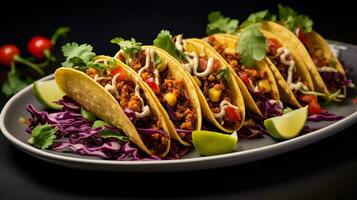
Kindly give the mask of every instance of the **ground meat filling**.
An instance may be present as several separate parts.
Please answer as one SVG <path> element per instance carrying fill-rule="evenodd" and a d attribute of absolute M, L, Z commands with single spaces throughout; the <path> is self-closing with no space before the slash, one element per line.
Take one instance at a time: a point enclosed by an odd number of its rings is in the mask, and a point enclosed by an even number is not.
<path fill-rule="evenodd" d="M 119 95 L 113 95 L 119 103 L 122 109 L 128 108 L 135 112 L 142 112 L 142 103 L 139 97 L 135 93 L 135 84 L 133 81 L 126 79 L 116 83 L 116 87 Z M 138 131 L 140 136 L 147 148 L 157 154 L 161 154 L 165 152 L 169 139 L 168 134 L 157 133 L 151 134 L 140 134 L 140 131 Z M 143 118 L 138 118 L 133 122 L 135 127 L 138 128 L 158 130 L 163 130 L 162 126 L 160 122 L 156 116 L 151 113 L 149 115 Z M 111 74 L 109 70 L 103 71 L 99 71 L 93 68 L 88 68 L 86 72 L 88 75 L 94 79 L 98 79 L 96 81 L 104 87 L 108 84 L 112 84 L 112 78 Z M 146 100 L 145 95 L 141 89 L 140 91 L 140 95 L 143 99 L 145 105 L 148 105 Z"/>
<path fill-rule="evenodd" d="M 160 91 L 158 95 L 156 92 L 156 95 L 162 104 L 166 104 L 170 107 L 170 111 L 166 108 L 167 112 L 174 111 L 174 118 L 170 115 L 171 119 L 175 125 L 177 129 L 192 130 L 196 129 L 195 124 L 196 126 L 197 115 L 190 101 L 189 97 L 185 88 L 184 79 L 175 79 L 167 67 L 166 71 L 160 72 Z M 132 62 L 128 64 L 132 68 L 137 72 L 143 67 L 145 66 L 146 55 L 145 54 L 145 50 L 141 50 L 132 60 Z M 147 80 L 149 78 L 154 78 L 154 67 L 152 62 L 150 62 L 150 66 L 142 72 L 141 77 L 143 80 Z M 164 97 L 168 93 L 173 94 L 176 99 L 176 103 L 173 105 L 168 105 Z M 184 139 L 191 141 L 191 136 L 182 132 L 178 132 L 179 136 Z"/>

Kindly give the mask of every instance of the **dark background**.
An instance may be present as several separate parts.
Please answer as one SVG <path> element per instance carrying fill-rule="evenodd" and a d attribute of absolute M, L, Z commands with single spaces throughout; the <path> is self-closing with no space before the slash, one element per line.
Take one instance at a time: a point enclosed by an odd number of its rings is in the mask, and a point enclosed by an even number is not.
<path fill-rule="evenodd" d="M 245 165 L 219 169 L 194 172 L 149 174 L 89 172 L 65 168 L 49 164 L 24 154 L 12 146 L 0 134 L 0 199 L 86 199 L 153 198 L 186 197 L 208 199 L 344 199 L 352 199 L 356 193 L 357 177 L 356 124 L 341 133 L 307 147 L 276 157 Z M 110 39 L 119 36 L 127 38 L 132 37 L 149 45 L 161 29 L 169 29 L 173 34 L 182 33 L 187 37 L 204 37 L 207 14 L 212 11 L 219 10 L 225 15 L 243 21 L 250 13 L 268 8 L 272 11 L 276 10 L 277 1 L 261 1 L 257 0 L 243 1 L 168 1 L 135 1 L 127 2 L 103 1 L 60 1 L 2 2 L 0 13 L 0 45 L 7 43 L 14 43 L 20 46 L 26 56 L 26 42 L 31 36 L 40 34 L 50 36 L 58 26 L 71 26 L 69 41 L 92 44 L 98 54 L 114 55 L 118 47 L 109 43 Z M 327 38 L 357 44 L 357 31 L 356 12 L 354 6 L 346 1 L 328 2 L 322 3 L 310 1 L 280 1 L 285 5 L 289 5 L 297 10 L 310 16 L 315 22 L 314 28 Z M 7 99 L 1 96 L 1 108 Z M 3 68 L 0 72 L 2 78 L 5 73 Z"/>

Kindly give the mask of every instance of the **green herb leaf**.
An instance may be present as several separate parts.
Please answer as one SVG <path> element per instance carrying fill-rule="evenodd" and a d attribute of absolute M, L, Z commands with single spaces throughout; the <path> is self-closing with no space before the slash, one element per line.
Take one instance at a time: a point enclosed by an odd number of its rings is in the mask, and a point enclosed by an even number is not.
<path fill-rule="evenodd" d="M 38 125 L 32 130 L 31 137 L 28 141 L 29 143 L 38 148 L 43 149 L 47 149 L 52 145 L 55 138 L 55 133 L 58 131 L 50 125 L 46 123 L 47 124 L 42 125 L 40 124 Z"/>
<path fill-rule="evenodd" d="M 268 10 L 265 10 L 250 14 L 248 18 L 240 25 L 240 28 L 245 28 L 251 25 L 263 22 L 264 21 L 276 21 L 276 15 L 274 15 L 270 14 Z"/>
<path fill-rule="evenodd" d="M 62 63 L 63 66 L 68 67 L 77 67 L 75 66 L 82 67 L 86 67 L 86 64 L 93 59 L 96 55 L 93 51 L 93 47 L 90 45 L 86 44 L 78 45 L 78 44 L 74 42 L 72 43 L 68 43 L 63 46 L 62 47 L 62 51 L 65 57 L 66 57 L 66 61 Z"/>
<path fill-rule="evenodd" d="M 165 50 L 166 51 L 171 55 L 177 59 L 181 61 L 185 60 L 185 55 L 183 52 L 176 48 L 175 44 L 174 44 L 172 36 L 169 31 L 165 30 L 162 30 L 158 35 L 156 39 L 155 39 L 153 43 L 154 45 L 155 46 Z"/>
<path fill-rule="evenodd" d="M 279 14 L 279 19 L 285 27 L 294 32 L 298 28 L 300 28 L 306 33 L 312 32 L 313 22 L 308 16 L 304 15 L 299 15 L 296 11 L 291 8 L 287 6 L 283 6 L 279 4 L 278 6 Z"/>
<path fill-rule="evenodd" d="M 266 39 L 263 34 L 259 30 L 259 24 L 254 24 L 256 25 L 251 25 L 243 30 L 240 34 L 239 43 L 237 47 L 237 52 L 240 54 L 241 58 L 241 62 L 244 66 L 248 67 L 253 66 L 258 61 L 262 60 L 266 55 L 267 42 Z"/>
<path fill-rule="evenodd" d="M 217 33 L 226 33 L 231 34 L 235 32 L 237 30 L 239 22 L 237 19 L 232 19 L 228 17 L 223 16 L 219 11 L 214 11 L 216 12 L 211 12 L 208 16 L 208 21 L 209 23 L 207 24 L 206 31 L 207 35 L 209 35 Z"/>
<path fill-rule="evenodd" d="M 57 41 L 60 36 L 66 36 L 66 35 L 70 30 L 70 28 L 68 27 L 59 27 L 55 32 L 51 38 L 51 41 L 52 45 L 55 45 Z"/>
<path fill-rule="evenodd" d="M 27 86 L 28 85 L 34 81 L 28 76 L 24 77 L 26 78 L 21 78 L 14 65 L 13 65 L 7 76 L 7 80 L 6 81 L 2 86 L 2 92 L 8 97 L 16 93 Z"/>
<path fill-rule="evenodd" d="M 110 41 L 111 43 L 119 45 L 122 50 L 130 57 L 132 57 L 141 50 L 141 47 L 142 43 L 138 42 L 133 38 L 129 39 L 131 40 L 126 40 L 122 38 L 118 37 L 116 37 Z"/>
<path fill-rule="evenodd" d="M 225 68 L 221 68 L 217 73 L 217 77 L 218 79 L 222 79 L 223 78 L 226 82 L 227 83 L 229 82 L 230 78 L 230 72 L 228 67 L 223 67 Z"/>
<path fill-rule="evenodd" d="M 109 130 L 104 130 L 99 133 L 100 137 L 107 139 L 105 138 L 114 138 L 124 142 L 128 142 L 129 140 L 127 136 L 125 136 L 120 132 Z"/>
<path fill-rule="evenodd" d="M 155 65 L 157 65 L 161 63 L 162 61 L 159 55 L 155 53 L 154 55 L 154 59 Z"/>

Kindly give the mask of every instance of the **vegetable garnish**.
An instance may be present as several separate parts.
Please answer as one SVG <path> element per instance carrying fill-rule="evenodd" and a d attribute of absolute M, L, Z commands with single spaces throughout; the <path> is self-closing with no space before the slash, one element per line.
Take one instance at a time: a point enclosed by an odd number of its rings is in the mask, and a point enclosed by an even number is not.
<path fill-rule="evenodd" d="M 21 78 L 19 73 L 14 65 L 13 66 L 12 64 L 11 69 L 7 75 L 7 79 L 5 83 L 4 83 L 2 87 L 2 91 L 6 96 L 10 96 L 15 93 L 16 93 L 27 86 L 29 84 L 33 81 L 30 76 L 25 76 L 25 78 Z"/>
<path fill-rule="evenodd" d="M 313 22 L 308 16 L 304 15 L 299 15 L 296 11 L 291 8 L 287 6 L 283 6 L 279 4 L 278 6 L 279 14 L 279 20 L 284 22 L 282 23 L 289 29 L 294 32 L 297 28 L 301 28 L 305 33 L 312 32 Z"/>
<path fill-rule="evenodd" d="M 185 60 L 185 55 L 183 52 L 176 48 L 175 43 L 174 45 L 172 36 L 168 30 L 161 30 L 161 31 L 157 36 L 157 38 L 153 41 L 153 45 L 160 48 L 165 50 L 166 51 L 171 55 L 172 55 L 177 59 L 181 61 Z"/>
<path fill-rule="evenodd" d="M 141 47 L 142 43 L 138 42 L 133 38 L 129 39 L 131 40 L 126 40 L 122 38 L 118 37 L 116 37 L 110 41 L 111 43 L 119 45 L 122 50 L 130 57 L 132 57 L 141 50 Z"/>
<path fill-rule="evenodd" d="M 239 22 L 237 19 L 232 19 L 228 17 L 223 16 L 219 11 L 214 11 L 216 12 L 211 12 L 208 16 L 208 21 L 209 23 L 207 24 L 206 31 L 207 35 L 209 35 L 217 33 L 221 33 L 223 32 L 231 34 L 235 32 L 237 30 Z"/>
<path fill-rule="evenodd" d="M 240 33 L 239 44 L 237 47 L 237 52 L 240 54 L 241 58 L 241 63 L 247 67 L 252 66 L 254 65 L 256 61 L 259 61 L 263 59 L 266 55 L 267 42 L 266 39 L 263 34 L 259 30 L 259 24 L 254 24 L 247 27 Z"/>
<path fill-rule="evenodd" d="M 239 28 L 242 29 L 243 29 L 251 25 L 263 22 L 264 21 L 276 21 L 276 15 L 272 15 L 268 10 L 265 10 L 250 14 L 248 18 L 241 24 Z"/>
<path fill-rule="evenodd" d="M 35 127 L 32 131 L 31 133 L 31 137 L 28 141 L 29 143 L 38 148 L 43 149 L 47 149 L 53 144 L 54 140 L 56 137 L 55 133 L 57 132 L 57 129 L 46 123 L 47 124 L 42 125 L 40 124 Z"/>
<path fill-rule="evenodd" d="M 219 79 L 223 79 L 227 82 L 225 83 L 228 83 L 230 79 L 230 72 L 228 67 L 224 67 L 220 69 L 217 73 L 217 78 Z"/>

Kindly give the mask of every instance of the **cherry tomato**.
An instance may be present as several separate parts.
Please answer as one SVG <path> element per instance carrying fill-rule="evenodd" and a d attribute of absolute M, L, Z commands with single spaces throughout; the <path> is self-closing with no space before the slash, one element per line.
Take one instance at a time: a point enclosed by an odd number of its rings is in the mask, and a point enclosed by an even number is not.
<path fill-rule="evenodd" d="M 240 113 L 234 108 L 230 106 L 227 106 L 225 109 L 226 115 L 228 120 L 235 122 L 240 120 L 241 118 Z"/>
<path fill-rule="evenodd" d="M 38 59 L 44 59 L 45 57 L 44 51 L 47 49 L 50 50 L 52 49 L 52 42 L 47 38 L 43 36 L 33 36 L 29 41 L 27 46 L 29 53 L 33 56 Z"/>
<path fill-rule="evenodd" d="M 275 55 L 277 51 L 281 46 L 281 45 L 278 40 L 277 40 L 273 38 L 269 38 L 268 40 L 269 50 L 271 53 L 271 54 Z"/>
<path fill-rule="evenodd" d="M 303 29 L 302 31 L 299 27 L 297 30 L 299 40 L 309 49 L 311 49 L 313 46 L 311 41 L 303 31 Z"/>
<path fill-rule="evenodd" d="M 111 71 L 111 75 L 114 77 L 115 75 L 119 73 L 120 75 L 119 74 L 116 81 L 119 82 L 126 79 L 127 78 L 127 74 L 126 73 L 122 68 L 118 66 L 118 67 Z"/>
<path fill-rule="evenodd" d="M 152 77 L 149 78 L 145 80 L 145 81 L 154 92 L 154 93 L 159 94 L 160 94 L 160 89 L 156 83 L 155 82 L 154 78 Z"/>
<path fill-rule="evenodd" d="M 202 71 L 206 70 L 208 62 L 208 59 L 201 59 L 200 58 L 199 63 L 201 70 L 204 70 Z M 214 73 L 218 71 L 220 64 L 219 60 L 215 59 L 214 59 L 213 63 L 212 72 L 214 72 Z"/>
<path fill-rule="evenodd" d="M 249 86 L 250 88 L 250 82 L 249 77 L 247 73 L 239 73 L 239 76 L 240 78 L 247 87 Z"/>
<path fill-rule="evenodd" d="M 14 57 L 20 55 L 20 51 L 18 47 L 15 45 L 11 44 L 7 44 L 0 47 L 0 64 L 4 65 L 5 66 L 10 66 L 12 61 L 13 61 Z"/>

